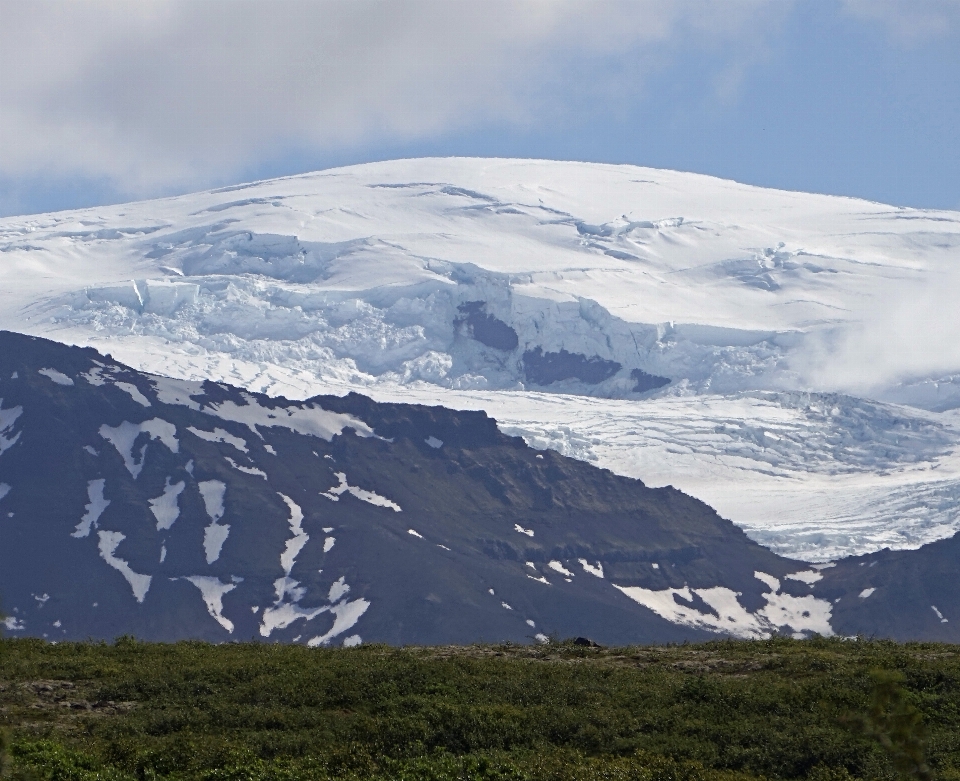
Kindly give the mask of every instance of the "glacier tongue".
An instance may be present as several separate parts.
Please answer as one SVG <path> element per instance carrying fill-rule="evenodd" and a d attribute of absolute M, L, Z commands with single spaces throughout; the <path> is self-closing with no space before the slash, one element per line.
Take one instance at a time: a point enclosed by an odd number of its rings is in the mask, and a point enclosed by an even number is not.
<path fill-rule="evenodd" d="M 144 203 L 0 220 L 0 248 L 14 284 L 0 294 L 0 327 L 98 347 L 141 369 L 180 378 L 223 380 L 273 395 L 305 398 L 317 393 L 359 390 L 375 398 L 487 409 L 507 432 L 657 485 L 670 483 L 703 499 L 776 551 L 816 561 L 885 547 L 915 547 L 960 529 L 960 464 L 954 456 L 960 406 L 960 342 L 957 324 L 942 315 L 960 293 L 960 214 L 894 208 L 858 200 L 766 190 L 701 176 L 633 167 L 531 161 L 448 159 L 378 163 Z"/>

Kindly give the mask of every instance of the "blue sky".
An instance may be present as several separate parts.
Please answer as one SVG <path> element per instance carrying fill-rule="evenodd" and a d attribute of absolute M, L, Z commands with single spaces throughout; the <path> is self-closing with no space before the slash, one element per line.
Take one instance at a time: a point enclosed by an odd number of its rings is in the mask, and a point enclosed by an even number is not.
<path fill-rule="evenodd" d="M 126 4 L 86 1 L 0 0 L 0 214 L 21 214 L 171 194 L 253 179 L 397 157 L 448 155 L 531 157 L 635 164 L 700 172 L 760 185 L 862 197 L 900 205 L 960 209 L 960 0 L 616 0 L 471 3 L 443 0 L 256 3 L 223 1 Z"/>

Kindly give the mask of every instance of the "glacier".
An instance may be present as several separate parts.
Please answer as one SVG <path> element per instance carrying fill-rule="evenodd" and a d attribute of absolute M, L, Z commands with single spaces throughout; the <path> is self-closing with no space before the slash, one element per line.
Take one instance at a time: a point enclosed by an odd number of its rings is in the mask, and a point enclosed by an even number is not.
<path fill-rule="evenodd" d="M 450 158 L 394 161 L 331 170 L 151 201 L 0 220 L 0 328 L 98 348 L 141 370 L 187 380 L 212 379 L 291 399 L 356 390 L 377 399 L 487 410 L 505 432 L 658 486 L 671 484 L 701 499 L 776 552 L 814 562 L 889 548 L 914 548 L 960 530 L 960 323 L 950 314 L 960 293 L 960 213 L 902 208 L 854 199 L 764 189 L 694 174 L 637 167 L 542 161 Z M 253 425 L 294 425 L 268 420 Z"/>

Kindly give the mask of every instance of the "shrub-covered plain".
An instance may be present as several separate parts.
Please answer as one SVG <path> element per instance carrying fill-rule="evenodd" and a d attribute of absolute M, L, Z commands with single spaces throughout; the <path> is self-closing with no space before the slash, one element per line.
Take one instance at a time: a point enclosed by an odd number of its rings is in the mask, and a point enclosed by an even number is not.
<path fill-rule="evenodd" d="M 960 648 L 946 645 L 833 640 L 732 642 L 661 647 L 594 648 L 556 642 L 547 645 L 404 648 L 373 646 L 335 650 L 264 644 L 143 643 L 121 637 L 115 644 L 49 644 L 35 640 L 0 640 L 0 721 L 10 744 L 7 774 L 70 781 L 101 779 L 437 779 L 639 779 L 645 781 L 745 781 L 752 778 L 833 780 L 926 777 L 960 780 Z"/>

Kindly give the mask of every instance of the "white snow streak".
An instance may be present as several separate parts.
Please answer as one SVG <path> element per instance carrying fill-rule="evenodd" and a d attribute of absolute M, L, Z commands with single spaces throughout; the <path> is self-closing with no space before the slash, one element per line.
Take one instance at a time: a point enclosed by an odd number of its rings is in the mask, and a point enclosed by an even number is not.
<path fill-rule="evenodd" d="M 577 559 L 586 573 L 587 572 L 601 579 L 604 577 L 603 570 L 601 562 L 598 561 L 595 566 L 590 564 L 586 559 Z"/>
<path fill-rule="evenodd" d="M 101 556 L 107 564 L 120 572 L 128 582 L 138 603 L 142 603 L 151 585 L 152 576 L 137 573 L 133 571 L 125 560 L 119 558 L 114 555 L 117 548 L 126 537 L 122 532 L 102 531 L 98 531 L 99 539 L 99 551 Z"/>
<path fill-rule="evenodd" d="M 0 454 L 1 454 L 16 443 L 20 436 L 20 431 L 13 436 L 9 436 L 14 424 L 23 412 L 22 406 L 18 406 L 6 409 L 3 409 L 3 399 L 0 397 Z"/>
<path fill-rule="evenodd" d="M 249 453 L 247 444 L 245 440 L 239 437 L 233 435 L 219 427 L 215 428 L 213 432 L 208 432 L 191 426 L 186 429 L 203 440 L 211 442 L 229 444 L 245 454 Z"/>
<path fill-rule="evenodd" d="M 162 376 L 153 376 L 151 380 L 159 402 L 165 404 L 184 406 L 194 410 L 200 410 L 202 405 L 191 397 L 203 395 L 202 382 L 183 380 Z"/>
<path fill-rule="evenodd" d="M 309 535 L 303 530 L 302 523 L 304 516 L 301 508 L 289 497 L 283 494 L 278 494 L 287 505 L 290 513 L 289 525 L 293 536 L 287 540 L 284 551 L 281 555 L 280 560 L 285 576 L 289 576 L 294 566 L 296 558 L 309 540 Z"/>
<path fill-rule="evenodd" d="M 290 513 L 289 523 L 292 535 L 287 541 L 280 560 L 284 575 L 274 582 L 276 597 L 274 604 L 264 609 L 259 634 L 268 638 L 273 631 L 285 628 L 301 618 L 308 621 L 329 610 L 329 606 L 321 606 L 313 608 L 302 607 L 299 603 L 307 591 L 291 575 L 297 557 L 310 538 L 302 528 L 303 513 L 298 504 L 285 494 L 278 494 L 287 505 Z"/>
<path fill-rule="evenodd" d="M 370 606 L 370 602 L 364 599 L 359 599 L 352 602 L 342 602 L 328 608 L 335 616 L 334 624 L 327 633 L 313 638 L 308 641 L 308 646 L 313 647 L 327 644 L 332 639 L 352 629 Z"/>
<path fill-rule="evenodd" d="M 402 512 L 401 508 L 394 502 L 373 492 L 353 486 L 348 484 L 345 472 L 335 473 L 340 485 L 331 488 L 326 492 L 321 493 L 321 495 L 334 501 L 339 501 L 339 497 L 344 493 L 349 493 L 358 499 L 373 505 L 391 509 L 396 512 Z"/>
<path fill-rule="evenodd" d="M 99 518 L 111 501 L 104 498 L 105 479 L 89 480 L 87 489 L 89 501 L 85 508 L 85 513 L 71 536 L 77 538 L 83 538 L 89 536 L 92 528 L 96 528 Z"/>
<path fill-rule="evenodd" d="M 818 570 L 808 570 L 786 575 L 784 578 L 799 581 L 811 586 L 822 579 L 823 575 Z"/>
<path fill-rule="evenodd" d="M 226 486 L 223 482 L 216 480 L 211 480 L 197 483 L 204 502 L 206 513 L 211 519 L 211 524 L 205 528 L 204 539 L 204 548 L 207 564 L 211 564 L 218 560 L 224 543 L 229 535 L 230 525 L 217 525 L 224 512 L 224 498 Z"/>
<path fill-rule="evenodd" d="M 150 407 L 151 403 L 147 397 L 143 395 L 137 387 L 131 383 L 122 382 L 118 381 L 114 381 L 113 384 L 126 393 L 137 403 L 145 407 Z"/>
<path fill-rule="evenodd" d="M 38 374 L 45 376 L 57 384 L 65 386 L 74 386 L 74 380 L 68 376 L 57 370 L 52 368 L 42 368 L 38 370 Z"/>
<path fill-rule="evenodd" d="M 345 577 L 342 576 L 331 585 L 327 598 L 330 603 L 334 603 L 338 602 L 350 591 L 350 587 L 345 583 Z"/>
<path fill-rule="evenodd" d="M 233 468 L 243 473 L 254 476 L 258 476 L 266 480 L 268 479 L 267 474 L 258 468 L 241 465 L 228 456 L 224 458 Z"/>
<path fill-rule="evenodd" d="M 273 631 L 286 628 L 296 621 L 302 619 L 309 621 L 330 610 L 330 606 L 326 605 L 314 608 L 301 607 L 297 602 L 284 602 L 264 609 L 259 630 L 262 637 L 269 637 Z"/>
<path fill-rule="evenodd" d="M 180 512 L 178 503 L 179 497 L 185 487 L 185 482 L 180 481 L 172 485 L 168 476 L 165 480 L 165 486 L 162 494 L 158 497 L 149 500 L 150 508 L 157 522 L 157 531 L 165 531 L 171 528 L 179 516 Z"/>
<path fill-rule="evenodd" d="M 101 364 L 86 373 L 80 376 L 88 382 L 88 383 L 96 387 L 100 387 L 106 384 L 106 380 L 102 375 L 104 368 Z"/>
<path fill-rule="evenodd" d="M 755 577 L 769 587 L 773 592 L 777 592 L 780 587 L 780 581 L 775 577 L 766 573 L 760 572 L 759 571 L 754 573 Z"/>
<path fill-rule="evenodd" d="M 349 415 L 327 411 L 315 404 L 272 409 L 260 405 L 255 397 L 248 394 L 242 394 L 246 404 L 240 405 L 231 400 L 216 404 L 208 405 L 205 411 L 222 419 L 247 425 L 257 436 L 262 436 L 256 427 L 282 427 L 301 434 L 319 437 L 329 442 L 334 436 L 342 434 L 345 428 L 352 427 L 360 437 L 371 437 L 375 435 L 372 429 L 361 421 Z"/>
<path fill-rule="evenodd" d="M 559 573 L 568 577 L 573 577 L 574 573 L 566 569 L 560 561 L 556 560 L 551 560 L 548 564 L 549 568 Z"/>
<path fill-rule="evenodd" d="M 144 433 L 148 434 L 150 439 L 158 439 L 173 453 L 179 453 L 179 443 L 176 437 L 176 428 L 173 424 L 159 418 L 155 418 L 138 424 L 125 421 L 116 427 L 110 427 L 105 424 L 100 427 L 99 432 L 101 436 L 112 444 L 121 456 L 128 471 L 136 480 L 143 467 L 147 444 L 143 445 L 140 451 L 139 459 L 135 459 L 133 449 L 137 438 Z"/>
<path fill-rule="evenodd" d="M 234 623 L 222 615 L 223 606 L 222 601 L 224 596 L 237 587 L 235 583 L 222 583 L 217 577 L 196 575 L 182 578 L 191 583 L 200 590 L 201 595 L 209 614 L 225 629 L 232 634 L 234 630 Z"/>

